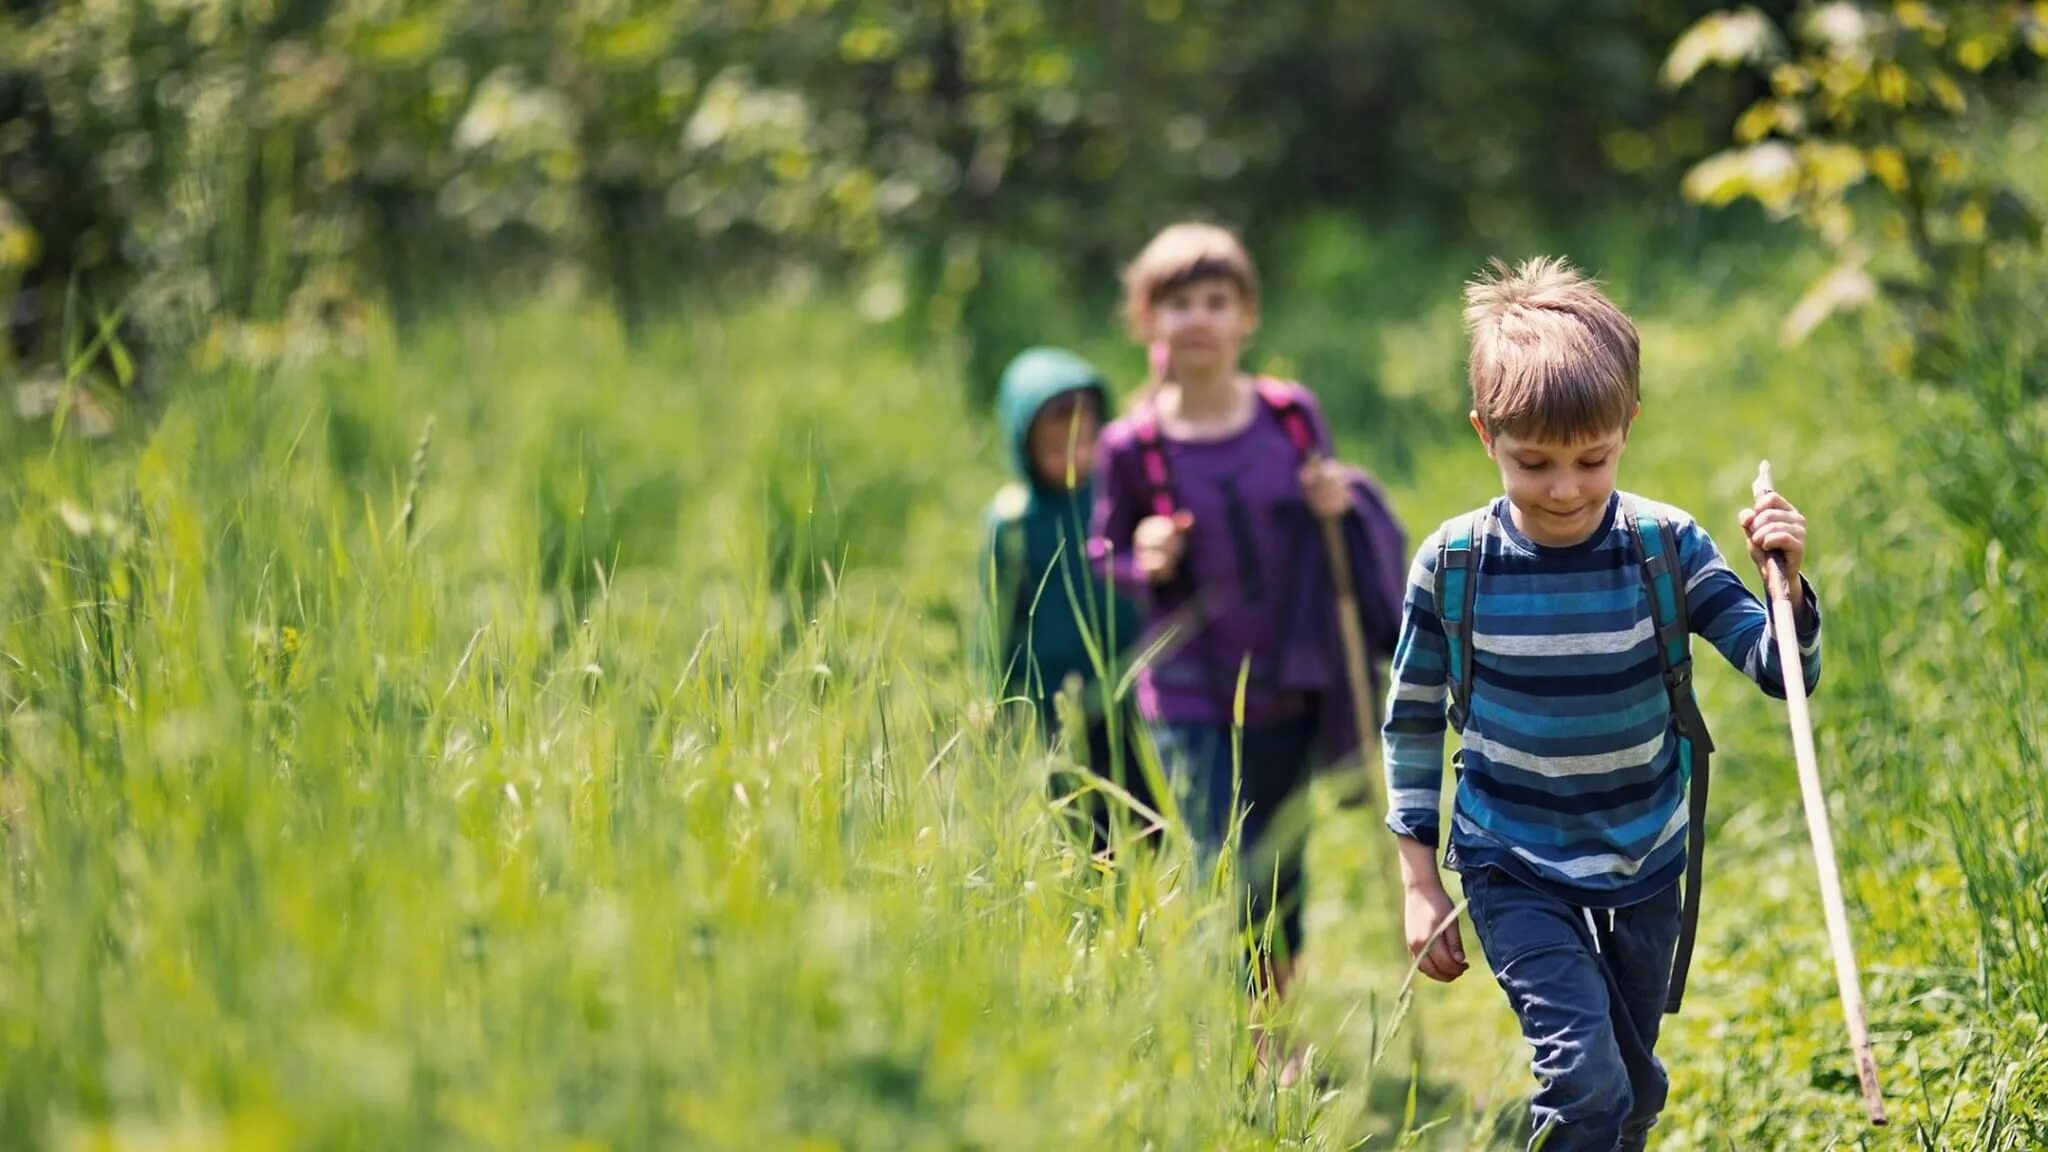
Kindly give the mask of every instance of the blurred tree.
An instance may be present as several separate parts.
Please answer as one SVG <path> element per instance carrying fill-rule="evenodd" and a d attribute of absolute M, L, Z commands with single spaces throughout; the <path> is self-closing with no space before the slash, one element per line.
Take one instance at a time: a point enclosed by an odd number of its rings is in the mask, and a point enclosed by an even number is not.
<path fill-rule="evenodd" d="M 572 0 L 559 4 L 473 0 L 49 0 L 0 8 L 0 199 L 0 287 L 26 286 L 24 333 L 41 328 L 74 272 L 100 297 L 125 300 L 159 337 L 224 355 L 275 356 L 348 326 L 364 295 L 385 297 L 403 319 L 435 293 L 509 273 L 573 277 L 612 292 L 629 327 L 657 294 L 797 263 L 869 277 L 876 315 L 900 314 L 925 330 L 973 336 L 979 375 L 1041 329 L 1108 306 L 1114 269 L 1162 222 L 1196 212 L 1240 225 L 1261 248 L 1317 208 L 1397 217 L 1488 238 L 1659 190 L 1767 81 L 1734 71 L 1676 93 L 1656 81 L 1662 47 L 1710 7 L 1694 0 L 1535 0 L 1506 9 L 1483 0 L 1364 6 L 1324 0 Z"/>
<path fill-rule="evenodd" d="M 1985 294 L 1998 288 L 1990 274 L 2044 239 L 2038 208 L 1970 155 L 1972 118 L 1990 108 L 2011 108 L 2048 58 L 2048 4 L 1961 0 L 1937 6 L 1910 0 L 1876 6 L 1837 1 L 1803 5 L 1790 20 L 1777 20 L 1753 8 L 1717 12 L 1702 19 L 1673 45 L 1663 71 L 1673 85 L 1690 84 L 1710 66 L 1740 68 L 1769 78 L 1770 91 L 1744 111 L 1734 125 L 1735 146 L 1700 161 L 1684 177 L 1686 196 L 1715 206 L 1751 198 L 1776 217 L 1800 220 L 1836 254 L 1836 265 L 1812 286 L 1786 317 L 1786 338 L 1801 339 L 1831 315 L 1886 296 L 1902 308 L 1910 330 L 1896 350 L 1895 368 L 1927 376 L 1950 353 L 1954 324 L 1986 303 Z"/>

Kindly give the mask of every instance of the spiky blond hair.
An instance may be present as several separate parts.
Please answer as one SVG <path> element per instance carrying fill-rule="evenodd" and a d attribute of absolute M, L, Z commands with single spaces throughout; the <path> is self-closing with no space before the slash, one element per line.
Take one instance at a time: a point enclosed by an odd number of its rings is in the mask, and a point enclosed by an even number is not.
<path fill-rule="evenodd" d="M 1464 320 L 1471 342 L 1468 372 L 1475 410 L 1490 433 L 1568 444 L 1604 436 L 1627 426 L 1640 398 L 1640 340 L 1633 323 L 1587 278 L 1563 258 L 1538 256 L 1511 268 L 1497 259 L 1465 288 Z"/>

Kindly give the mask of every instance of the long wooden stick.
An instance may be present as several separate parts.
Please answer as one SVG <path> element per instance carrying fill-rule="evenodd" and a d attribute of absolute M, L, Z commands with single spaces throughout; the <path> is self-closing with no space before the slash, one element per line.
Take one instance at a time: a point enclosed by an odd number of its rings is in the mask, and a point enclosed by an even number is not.
<path fill-rule="evenodd" d="M 1368 670 L 1365 639 L 1341 516 L 1319 519 L 1337 600 L 1339 627 L 1347 673 L 1350 700 L 1358 737 L 1358 753 L 1364 785 L 1364 797 L 1368 810 L 1376 812 L 1383 808 L 1379 768 L 1370 754 L 1376 709 L 1368 693 Z"/>
<path fill-rule="evenodd" d="M 1782 558 L 1773 552 L 1765 571 L 1770 594 L 1770 616 L 1781 664 L 1803 802 L 1818 874 L 1820 891 L 1841 1000 L 1867 1115 L 1873 1126 L 1884 1126 L 1887 1120 L 1869 1035 L 1859 972 L 1853 948 L 1823 787 L 1819 773 L 1795 621 L 1795 599 Z M 1759 500 L 1774 489 L 1768 461 L 1762 461 L 1752 493 Z"/>
<path fill-rule="evenodd" d="M 1368 659 L 1355 583 L 1341 515 L 1334 517 L 1318 517 L 1337 601 L 1340 636 L 1344 653 L 1350 701 L 1358 743 L 1357 752 L 1367 810 L 1377 815 L 1385 811 L 1379 765 L 1372 753 L 1376 711 L 1368 691 Z M 1420 1000 L 1410 999 L 1406 1014 L 1410 1038 L 1409 1057 L 1412 1070 L 1427 1063 L 1426 1033 Z M 1396 854 L 1391 850 L 1375 853 L 1381 857 L 1382 882 L 1389 894 L 1401 892 Z M 1394 939 L 1400 959 L 1413 967 L 1405 942 L 1398 934 Z"/>

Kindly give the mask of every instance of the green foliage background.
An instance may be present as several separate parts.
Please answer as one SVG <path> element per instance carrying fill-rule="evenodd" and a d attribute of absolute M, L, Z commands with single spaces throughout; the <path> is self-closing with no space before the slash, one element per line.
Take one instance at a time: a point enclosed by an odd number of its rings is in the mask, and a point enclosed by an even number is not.
<path fill-rule="evenodd" d="M 1323 798 L 1311 851 L 1316 947 L 1293 1024 L 1322 1051 L 1327 1091 L 1257 1078 L 1223 935 L 1229 916 L 1177 840 L 1101 867 L 1062 834 L 1043 781 L 1065 753 L 997 727 L 970 663 L 977 512 L 1002 473 L 983 415 L 994 364 L 1029 340 L 1073 343 L 1130 385 L 1138 357 L 1109 321 L 1115 269 L 1158 224 L 1192 211 L 1240 225 L 1268 275 L 1256 366 L 1299 375 L 1324 396 L 1345 454 L 1380 473 L 1415 535 L 1494 490 L 1463 428 L 1457 287 L 1487 257 L 1565 251 L 1603 277 L 1644 330 L 1646 412 L 1623 481 L 1699 512 L 1727 544 L 1758 456 L 1811 516 L 1829 632 L 1819 734 L 1895 1127 L 1860 1125 L 1779 713 L 1720 667 L 1701 673 L 1722 756 L 1701 968 L 1664 1045 L 1676 1084 L 1662 1147 L 2018 1149 L 2048 1145 L 2048 849 L 2041 801 L 2048 448 L 2040 69 L 2048 7 L 2037 3 L 1348 5 L 1310 0 L 588 2 L 81 0 L 0 8 L 0 296 L 10 300 L 0 460 L 0 1148 L 594 1148 L 1513 1147 L 1526 1082 L 1521 1044 L 1484 975 L 1425 992 L 1404 1017 L 1378 825 Z"/>
<path fill-rule="evenodd" d="M 0 15 L 1 267 L 41 288 L 33 303 L 51 318 L 74 271 L 108 301 L 138 290 L 137 311 L 174 337 L 202 335 L 213 316 L 330 316 L 364 297 L 393 302 L 401 316 L 481 273 L 532 282 L 565 273 L 617 298 L 629 320 L 680 285 L 726 280 L 767 263 L 874 264 L 943 332 L 975 308 L 976 286 L 1045 249 L 1061 274 L 1099 276 L 1129 254 L 1134 237 L 1189 209 L 1220 215 L 1264 238 L 1310 207 L 1331 206 L 1491 237 L 1604 200 L 1668 192 L 1675 167 L 1707 149 L 1755 83 L 1732 75 L 1674 95 L 1656 77 L 1665 45 L 1710 5 L 1597 3 L 1378 5 L 1131 0 L 1085 5 L 967 0 L 581 0 L 563 5 L 371 0 L 16 4 Z"/>

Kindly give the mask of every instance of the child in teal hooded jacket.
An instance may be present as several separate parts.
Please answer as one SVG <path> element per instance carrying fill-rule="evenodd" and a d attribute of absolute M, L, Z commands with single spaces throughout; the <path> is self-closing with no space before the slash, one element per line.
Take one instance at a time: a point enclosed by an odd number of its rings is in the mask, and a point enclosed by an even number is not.
<path fill-rule="evenodd" d="M 1109 395 L 1101 374 L 1085 360 L 1059 348 L 1035 347 L 1018 354 L 1003 371 L 998 394 L 999 427 L 1016 480 L 1002 488 L 987 510 L 988 531 L 980 572 L 993 583 L 985 588 L 984 602 L 992 611 L 997 698 L 1028 700 L 1048 738 L 1055 732 L 1054 700 L 1070 680 L 1078 680 L 1087 724 L 1086 764 L 1095 773 L 1118 783 L 1149 808 L 1154 804 L 1134 754 L 1134 723 L 1127 712 L 1110 720 L 1097 676 L 1098 658 L 1114 669 L 1118 650 L 1134 638 L 1141 623 L 1136 606 L 1116 593 L 1088 567 L 1087 539 L 1098 431 L 1108 416 Z M 1109 828 L 1105 804 L 1087 803 L 1097 849 L 1107 846 Z M 1072 781 L 1055 780 L 1055 791 L 1067 791 Z"/>

